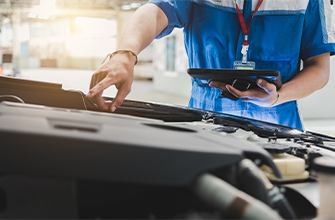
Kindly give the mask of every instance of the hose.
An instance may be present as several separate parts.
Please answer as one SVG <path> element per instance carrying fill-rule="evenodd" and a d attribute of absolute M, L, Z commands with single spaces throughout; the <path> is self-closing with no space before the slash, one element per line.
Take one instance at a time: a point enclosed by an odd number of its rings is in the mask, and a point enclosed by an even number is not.
<path fill-rule="evenodd" d="M 228 218 L 249 219 L 271 219 L 275 220 L 278 219 L 282 219 L 277 212 L 273 210 L 268 206 L 260 201 L 237 189 L 232 186 L 221 179 L 213 175 L 206 173 L 204 173 L 197 178 L 193 184 L 192 189 L 198 197 L 211 206 L 216 209 L 227 215 L 228 216 L 224 216 Z"/>
<path fill-rule="evenodd" d="M 265 175 L 252 161 L 248 159 L 243 159 L 238 165 L 238 178 L 239 188 L 248 194 L 270 206 L 274 209 L 278 211 L 281 216 L 286 219 L 295 219 L 296 215 L 291 206 L 285 197 L 280 191 L 278 187 L 271 184 L 271 183 Z"/>

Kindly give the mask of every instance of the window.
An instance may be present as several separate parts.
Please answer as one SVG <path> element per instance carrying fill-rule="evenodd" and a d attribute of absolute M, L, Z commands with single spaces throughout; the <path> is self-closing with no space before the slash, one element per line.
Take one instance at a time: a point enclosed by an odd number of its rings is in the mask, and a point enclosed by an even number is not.
<path fill-rule="evenodd" d="M 173 37 L 168 37 L 166 43 L 166 70 L 169 71 L 175 71 L 175 47 L 176 37 L 172 36 Z"/>

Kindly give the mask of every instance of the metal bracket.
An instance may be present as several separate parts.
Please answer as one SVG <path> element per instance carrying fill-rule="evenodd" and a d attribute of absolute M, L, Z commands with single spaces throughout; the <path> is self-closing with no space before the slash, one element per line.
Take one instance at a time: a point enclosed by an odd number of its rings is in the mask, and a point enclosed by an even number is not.
<path fill-rule="evenodd" d="M 268 142 L 271 143 L 276 143 L 277 142 L 278 134 L 279 133 L 278 129 L 275 129 L 275 133 L 274 131 L 273 136 L 269 136 L 268 138 Z"/>

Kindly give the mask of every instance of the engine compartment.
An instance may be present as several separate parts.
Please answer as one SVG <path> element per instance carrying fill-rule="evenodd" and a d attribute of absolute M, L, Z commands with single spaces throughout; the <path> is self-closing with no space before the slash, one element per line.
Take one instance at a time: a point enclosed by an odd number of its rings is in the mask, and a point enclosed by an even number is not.
<path fill-rule="evenodd" d="M 66 91 L 58 84 L 45 83 L 4 77 L 0 77 L 0 170 L 0 218 L 41 218 L 176 219 L 206 219 L 257 218 L 270 219 L 315 218 L 320 204 L 318 178 L 313 165 L 314 159 L 320 157 L 335 158 L 335 138 L 329 136 L 235 116 L 184 107 L 145 102 L 126 100 L 116 113 L 104 112 L 99 109 L 79 91 Z"/>

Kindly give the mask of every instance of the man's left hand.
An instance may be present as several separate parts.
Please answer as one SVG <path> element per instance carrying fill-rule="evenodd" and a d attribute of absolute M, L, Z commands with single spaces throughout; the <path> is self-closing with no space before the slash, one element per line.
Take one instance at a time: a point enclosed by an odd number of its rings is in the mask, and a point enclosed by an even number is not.
<path fill-rule="evenodd" d="M 216 81 L 212 81 L 210 84 L 211 87 L 213 87 L 217 88 L 221 90 L 227 90 L 236 97 L 242 99 L 243 101 L 250 102 L 257 105 L 265 107 L 269 107 L 278 102 L 276 102 L 278 95 L 275 84 L 270 83 L 263 79 L 258 79 L 256 84 L 260 87 L 259 88 L 246 90 L 247 91 L 241 91 L 236 89 L 232 86 L 221 82 Z"/>

